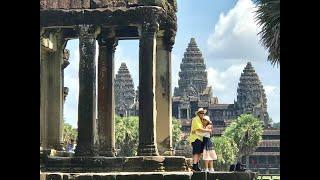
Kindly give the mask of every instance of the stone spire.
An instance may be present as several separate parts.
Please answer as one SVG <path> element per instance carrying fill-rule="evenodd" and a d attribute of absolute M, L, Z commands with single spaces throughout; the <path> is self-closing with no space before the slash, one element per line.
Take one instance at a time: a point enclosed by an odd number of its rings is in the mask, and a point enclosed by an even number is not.
<path fill-rule="evenodd" d="M 187 95 L 195 96 L 196 95 L 197 96 L 203 92 L 207 86 L 208 82 L 207 78 L 206 65 L 204 64 L 204 60 L 202 56 L 202 54 L 196 43 L 195 39 L 191 37 L 190 43 L 189 43 L 185 53 L 184 52 L 184 57 L 180 66 L 181 71 L 179 73 L 179 78 L 178 83 L 179 87 L 175 89 L 174 96 L 183 96 L 183 95 L 185 91 Z"/>
<path fill-rule="evenodd" d="M 269 119 L 267 111 L 267 101 L 265 91 L 261 82 L 253 67 L 252 66 L 251 62 L 248 62 L 242 73 L 240 78 L 240 82 L 238 83 L 237 96 L 237 100 L 235 103 L 237 110 L 237 115 L 248 112 L 252 113 L 255 117 L 259 118 L 263 121 L 265 125 L 268 125 L 268 121 Z"/>
<path fill-rule="evenodd" d="M 135 101 L 135 95 L 134 84 L 132 78 L 128 69 L 125 63 L 121 63 L 121 65 L 116 76 L 115 81 L 115 87 L 114 85 L 115 91 L 115 97 L 116 113 L 119 115 L 126 115 L 132 107 Z"/>

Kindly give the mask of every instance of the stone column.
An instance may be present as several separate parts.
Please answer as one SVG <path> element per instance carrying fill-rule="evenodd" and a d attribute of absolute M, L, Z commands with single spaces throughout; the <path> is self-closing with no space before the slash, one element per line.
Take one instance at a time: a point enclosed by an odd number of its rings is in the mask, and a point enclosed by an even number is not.
<path fill-rule="evenodd" d="M 249 159 L 249 155 L 247 155 L 245 156 L 246 162 L 246 166 L 247 168 L 251 168 L 249 162 L 250 164 Z"/>
<path fill-rule="evenodd" d="M 43 46 L 41 44 L 40 49 L 40 144 L 42 148 L 47 148 L 47 133 L 46 129 L 47 125 L 47 102 L 48 80 L 48 55 L 47 57 L 48 53 L 45 50 Z"/>
<path fill-rule="evenodd" d="M 62 73 L 63 51 L 65 46 L 65 42 L 62 38 L 61 31 L 57 30 L 50 34 L 50 40 L 53 45 L 52 52 L 48 53 L 47 70 L 47 77 L 48 79 L 46 99 L 47 103 L 46 106 L 47 124 L 46 129 L 47 127 L 47 148 L 55 149 L 58 150 L 62 150 L 63 139 L 62 135 L 63 129 L 63 96 L 62 91 L 63 93 L 62 82 Z"/>
<path fill-rule="evenodd" d="M 98 121 L 99 127 L 98 125 L 99 147 L 99 155 L 112 157 L 115 156 L 115 121 L 114 117 L 115 113 L 114 87 L 114 56 L 115 48 L 117 44 L 117 40 L 114 38 L 101 38 L 98 40 L 99 46 L 98 69 Z"/>
<path fill-rule="evenodd" d="M 157 144 L 160 155 L 173 155 L 172 138 L 172 110 L 171 87 L 171 47 L 167 47 L 170 46 L 164 41 L 162 37 L 157 38 L 156 55 L 156 109 L 157 107 L 156 130 Z"/>
<path fill-rule="evenodd" d="M 187 118 L 189 121 L 190 117 L 190 111 L 188 107 L 187 109 Z"/>
<path fill-rule="evenodd" d="M 88 25 L 84 25 L 79 27 L 80 32 L 79 43 L 80 56 L 79 69 L 79 91 L 78 114 L 78 134 L 77 145 L 75 151 L 75 156 L 93 156 L 97 155 L 96 143 L 97 139 L 96 132 L 96 67 L 95 58 L 96 44 L 95 40 L 96 36 L 95 33 L 96 29 L 92 26 Z"/>
<path fill-rule="evenodd" d="M 156 77 L 156 40 L 155 36 L 158 29 L 158 24 L 149 23 L 145 23 L 142 25 L 141 34 L 139 48 L 139 135 L 138 156 L 155 156 L 159 155 L 156 143 L 156 118 L 157 114 L 156 109 L 155 95 Z"/>

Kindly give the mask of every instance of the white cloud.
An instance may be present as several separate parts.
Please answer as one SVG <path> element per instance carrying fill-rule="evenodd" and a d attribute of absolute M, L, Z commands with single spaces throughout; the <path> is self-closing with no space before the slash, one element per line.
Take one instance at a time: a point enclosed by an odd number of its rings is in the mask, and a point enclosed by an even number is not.
<path fill-rule="evenodd" d="M 208 38 L 207 43 L 208 52 L 211 57 L 229 59 L 248 59 L 251 61 L 264 61 L 267 56 L 267 52 L 259 42 L 261 36 L 257 35 L 261 28 L 257 26 L 254 17 L 255 6 L 251 0 L 238 0 L 234 8 L 230 10 L 227 14 L 221 13 L 218 21 L 215 26 L 213 31 Z"/>
<path fill-rule="evenodd" d="M 178 81 L 179 79 L 178 72 L 180 72 L 180 65 L 181 61 L 178 57 L 178 56 L 173 53 L 171 55 L 171 64 L 172 68 L 171 66 L 172 78 L 171 76 L 172 81 L 171 84 L 172 82 L 171 88 L 172 86 L 172 96 L 174 92 L 174 88 L 177 87 L 178 87 Z"/>
<path fill-rule="evenodd" d="M 138 85 L 139 85 L 139 58 L 138 54 L 139 50 L 139 46 L 137 44 L 136 47 L 136 53 L 132 56 L 128 57 L 126 54 L 124 49 L 122 48 L 121 43 L 134 43 L 132 42 L 121 42 L 120 40 L 119 44 L 116 49 L 115 56 L 115 67 L 114 65 L 115 71 L 115 75 L 116 75 L 120 67 L 121 63 L 126 63 L 128 69 L 130 73 L 134 83 L 135 90 L 136 90 Z"/>
<path fill-rule="evenodd" d="M 275 93 L 277 93 L 278 88 L 275 86 L 269 85 L 267 85 L 264 87 L 266 95 L 268 96 L 275 95 Z"/>
<path fill-rule="evenodd" d="M 273 122 L 279 122 L 280 120 L 280 88 L 276 86 L 269 85 L 265 85 L 264 88 L 266 93 L 267 99 L 268 112 L 270 117 L 272 118 Z"/>
<path fill-rule="evenodd" d="M 65 121 L 75 127 L 77 127 L 78 112 L 78 98 L 79 90 L 78 79 L 79 59 L 79 40 L 72 40 L 70 41 L 69 41 L 66 48 L 70 50 L 70 55 L 69 60 L 70 64 L 64 71 L 64 86 L 69 88 L 69 92 L 65 102 L 64 105 L 64 115 Z"/>
<path fill-rule="evenodd" d="M 241 73 L 243 70 L 246 64 L 234 64 L 229 67 L 224 71 L 219 70 L 212 67 L 208 67 L 207 74 L 208 72 L 208 86 L 212 86 L 213 88 L 213 95 L 218 97 L 219 103 L 233 103 L 233 101 L 236 97 L 236 91 L 237 87 L 240 77 Z"/>

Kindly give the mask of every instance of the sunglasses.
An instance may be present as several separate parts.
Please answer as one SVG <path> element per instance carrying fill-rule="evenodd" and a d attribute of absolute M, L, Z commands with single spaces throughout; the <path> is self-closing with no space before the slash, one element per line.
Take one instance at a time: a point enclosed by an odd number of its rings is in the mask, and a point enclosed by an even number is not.
<path fill-rule="evenodd" d="M 202 112 L 198 113 L 201 114 L 205 114 Z"/>

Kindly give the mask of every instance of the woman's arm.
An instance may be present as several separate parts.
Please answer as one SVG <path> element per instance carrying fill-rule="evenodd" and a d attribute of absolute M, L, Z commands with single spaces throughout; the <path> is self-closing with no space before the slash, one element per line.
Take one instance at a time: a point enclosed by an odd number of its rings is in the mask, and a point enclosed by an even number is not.
<path fill-rule="evenodd" d="M 202 132 L 211 132 L 211 130 L 209 129 L 204 128 L 200 128 L 195 131 Z"/>

